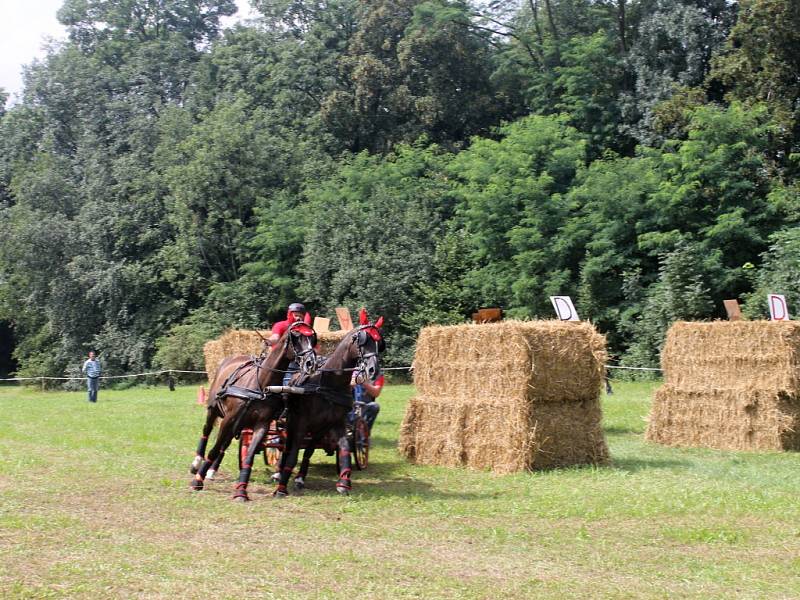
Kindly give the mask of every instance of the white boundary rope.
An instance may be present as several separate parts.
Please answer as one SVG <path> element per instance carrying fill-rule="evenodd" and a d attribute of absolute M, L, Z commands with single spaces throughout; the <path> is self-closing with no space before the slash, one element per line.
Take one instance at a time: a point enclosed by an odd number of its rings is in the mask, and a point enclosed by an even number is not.
<path fill-rule="evenodd" d="M 206 374 L 206 371 L 171 370 L 161 370 L 163 371 L 148 372 L 122 375 L 100 376 L 99 379 L 116 379 L 158 375 L 178 373 L 197 374 Z M 0 382 L 5 381 L 56 381 L 85 380 L 87 376 L 75 377 L 63 377 L 41 376 L 27 377 L 8 378 L 0 379 Z"/>
<path fill-rule="evenodd" d="M 132 374 L 104 376 L 100 376 L 100 379 L 118 379 L 149 376 L 154 376 L 168 374 L 201 374 L 206 375 L 207 371 L 177 370 L 160 370 L 162 371 L 147 372 Z M 78 377 L 63 377 L 40 376 L 36 377 L 28 377 L 0 378 L 0 382 L 27 381 L 58 381 L 85 380 L 86 376 Z M 606 365 L 606 369 L 614 369 L 644 371 L 663 371 L 659 368 L 647 367 L 632 367 L 626 366 Z M 387 371 L 404 370 L 409 371 L 413 370 L 413 366 L 403 366 L 401 367 L 390 367 L 382 368 L 381 371 Z"/>

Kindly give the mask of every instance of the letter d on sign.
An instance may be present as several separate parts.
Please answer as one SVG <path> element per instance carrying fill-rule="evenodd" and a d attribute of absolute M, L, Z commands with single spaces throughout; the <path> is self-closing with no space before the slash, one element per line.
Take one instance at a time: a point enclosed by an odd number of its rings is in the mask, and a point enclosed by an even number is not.
<path fill-rule="evenodd" d="M 550 299 L 552 304 L 559 319 L 563 321 L 578 321 L 580 320 L 569 296 L 552 296 Z"/>
<path fill-rule="evenodd" d="M 768 296 L 771 320 L 776 321 L 783 321 L 790 320 L 787 306 L 785 298 L 783 295 L 773 294 L 769 294 Z"/>

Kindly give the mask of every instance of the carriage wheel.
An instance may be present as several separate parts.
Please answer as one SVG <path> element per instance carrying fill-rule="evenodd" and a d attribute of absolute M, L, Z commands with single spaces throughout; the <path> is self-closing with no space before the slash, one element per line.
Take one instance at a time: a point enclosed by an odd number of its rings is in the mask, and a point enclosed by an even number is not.
<path fill-rule="evenodd" d="M 368 465 L 370 438 L 370 433 L 366 421 L 362 418 L 358 417 L 355 421 L 353 429 L 352 448 L 356 466 L 358 470 L 365 470 Z"/>
<path fill-rule="evenodd" d="M 275 467 L 279 464 L 281 458 L 282 452 L 279 448 L 266 447 L 263 454 L 266 466 Z"/>
<path fill-rule="evenodd" d="M 286 433 L 285 426 L 281 426 L 278 422 L 272 421 L 266 436 L 263 455 L 264 461 L 267 466 L 275 468 L 279 464 L 286 440 Z"/>

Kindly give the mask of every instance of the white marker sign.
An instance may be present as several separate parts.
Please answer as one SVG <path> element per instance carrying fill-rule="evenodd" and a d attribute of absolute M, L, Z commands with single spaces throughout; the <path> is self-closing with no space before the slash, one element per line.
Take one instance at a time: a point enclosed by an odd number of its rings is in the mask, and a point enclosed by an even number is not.
<path fill-rule="evenodd" d="M 571 300 L 570 296 L 551 296 L 550 299 L 552 304 L 559 319 L 563 321 L 578 321 L 580 320 Z"/>
<path fill-rule="evenodd" d="M 786 321 L 790 319 L 785 298 L 783 295 L 773 294 L 769 294 L 768 297 L 771 320 L 776 321 Z"/>

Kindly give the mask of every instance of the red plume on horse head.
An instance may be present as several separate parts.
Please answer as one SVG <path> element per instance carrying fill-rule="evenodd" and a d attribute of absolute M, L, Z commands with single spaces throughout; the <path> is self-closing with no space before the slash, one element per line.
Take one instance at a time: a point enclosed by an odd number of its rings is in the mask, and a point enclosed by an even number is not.
<path fill-rule="evenodd" d="M 362 308 L 359 312 L 359 324 L 362 326 L 370 324 L 368 315 L 366 309 Z M 384 319 L 382 315 L 374 324 L 373 326 L 377 328 L 381 328 L 384 323 Z"/>
<path fill-rule="evenodd" d="M 306 312 L 303 318 L 303 322 L 306 324 L 310 326 L 312 322 L 312 318 L 310 312 Z"/>

